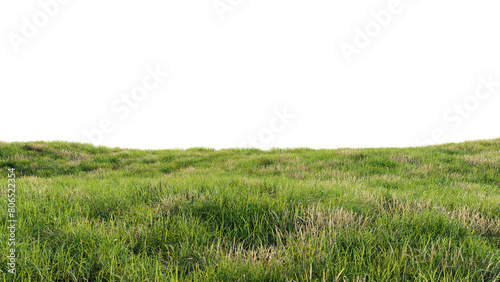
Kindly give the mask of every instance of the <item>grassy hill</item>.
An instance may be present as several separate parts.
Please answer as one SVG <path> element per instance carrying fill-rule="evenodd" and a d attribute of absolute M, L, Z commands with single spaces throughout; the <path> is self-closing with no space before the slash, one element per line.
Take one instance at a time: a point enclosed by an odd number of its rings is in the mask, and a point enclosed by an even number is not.
<path fill-rule="evenodd" d="M 275 149 L 268 151 L 249 149 L 130 150 L 61 142 L 0 143 L 0 179 L 2 186 L 0 201 L 2 209 L 0 222 L 1 234 L 0 275 L 4 281 L 229 281 L 383 281 L 393 280 L 410 281 L 500 281 L 500 139 L 416 148 L 313 150 L 309 149 Z M 16 198 L 16 277 L 7 273 L 7 206 L 7 182 L 10 168 L 16 168 Z"/>

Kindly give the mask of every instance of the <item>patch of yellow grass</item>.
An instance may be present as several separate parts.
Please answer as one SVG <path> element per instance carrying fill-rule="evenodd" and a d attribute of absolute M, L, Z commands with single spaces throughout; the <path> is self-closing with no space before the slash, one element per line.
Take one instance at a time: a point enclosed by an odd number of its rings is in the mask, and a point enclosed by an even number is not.
<path fill-rule="evenodd" d="M 65 149 L 60 149 L 62 150 L 59 150 L 58 154 L 65 156 L 69 156 L 73 154 L 73 153 Z"/>
<path fill-rule="evenodd" d="M 390 202 L 389 200 L 371 195 L 366 195 L 363 197 L 359 197 L 365 202 L 375 204 L 380 209 L 384 209 L 390 212 L 402 214 L 405 213 L 419 213 L 426 210 L 431 210 L 459 222 L 464 228 L 476 230 L 483 234 L 492 234 L 496 236 L 500 236 L 500 219 L 496 218 L 491 218 L 479 212 L 466 207 L 462 207 L 455 210 L 449 210 L 442 206 L 435 204 L 433 204 L 431 200 L 402 200 L 394 193 Z"/>
<path fill-rule="evenodd" d="M 417 159 L 415 157 L 408 155 L 400 153 L 401 154 L 394 154 L 390 156 L 391 159 L 399 163 L 408 163 L 412 164 L 417 163 Z"/>
<path fill-rule="evenodd" d="M 167 211 L 180 206 L 184 203 L 191 202 L 195 200 L 198 201 L 205 201 L 207 197 L 207 194 L 192 189 L 188 189 L 188 190 L 180 193 L 172 194 L 167 194 L 160 198 L 160 201 L 154 207 L 163 211 Z"/>
<path fill-rule="evenodd" d="M 384 174 L 382 175 L 374 175 L 369 178 L 375 179 L 387 181 L 394 182 L 403 182 L 407 181 L 398 175 Z"/>
<path fill-rule="evenodd" d="M 51 179 L 46 178 L 42 178 L 35 176 L 25 176 L 19 179 L 18 180 L 18 185 L 23 187 L 24 190 L 30 195 L 34 195 L 38 196 L 43 195 L 49 190 L 51 186 L 50 185 Z"/>
<path fill-rule="evenodd" d="M 305 216 L 296 223 L 292 231 L 285 233 L 277 226 L 282 219 L 275 213 L 271 211 L 276 225 L 274 233 L 277 241 L 276 245 L 245 247 L 242 243 L 222 241 L 218 241 L 208 246 L 205 252 L 206 255 L 215 253 L 222 260 L 245 262 L 263 265 L 281 265 L 285 263 L 285 254 L 292 244 L 300 244 L 293 247 L 304 247 L 302 255 L 306 256 L 310 255 L 308 250 L 310 243 L 314 240 L 329 240 L 331 244 L 335 239 L 336 235 L 340 234 L 345 228 L 351 228 L 356 229 L 365 227 L 368 218 L 357 215 L 355 212 L 333 207 L 324 208 L 317 205 L 308 208 L 305 212 Z M 312 258 L 318 263 L 322 258 L 319 255 Z M 282 215 L 287 218 L 288 214 Z"/>
<path fill-rule="evenodd" d="M 480 185 L 478 184 L 466 182 L 460 182 L 459 184 L 458 182 L 458 187 L 464 190 L 465 190 L 469 191 L 473 189 L 477 189 L 480 188 Z"/>
<path fill-rule="evenodd" d="M 67 162 L 66 165 L 70 166 L 74 166 L 78 165 L 82 162 L 90 161 L 91 159 L 90 155 L 89 155 L 85 153 L 79 153 L 81 154 L 74 155 L 71 161 Z"/>
<path fill-rule="evenodd" d="M 101 168 L 99 168 L 88 172 L 87 175 L 90 177 L 97 177 L 102 178 L 109 174 L 108 173 L 107 169 Z"/>
<path fill-rule="evenodd" d="M 368 218 L 359 215 L 352 211 L 346 210 L 343 208 L 336 208 L 330 207 L 325 209 L 317 205 L 308 208 L 305 213 L 306 214 L 304 220 L 305 224 L 301 226 L 296 226 L 296 232 L 301 233 L 307 233 L 316 234 L 322 231 L 329 231 L 336 230 L 340 232 L 340 229 L 345 228 L 363 228 L 366 224 Z"/>
<path fill-rule="evenodd" d="M 30 143 L 25 146 L 29 149 L 28 150 L 42 151 L 47 148 L 47 145 L 43 143 Z"/>
<path fill-rule="evenodd" d="M 346 155 L 356 155 L 361 153 L 363 151 L 360 149 L 341 149 L 337 151 L 339 154 Z"/>
<path fill-rule="evenodd" d="M 464 155 L 463 158 L 468 164 L 473 166 L 486 164 L 491 165 L 500 164 L 500 156 L 495 156 L 490 153 L 479 153 L 481 154 L 468 155 Z"/>
<path fill-rule="evenodd" d="M 433 164 L 424 164 L 422 165 L 421 165 L 411 171 L 414 174 L 419 174 L 425 176 L 436 168 L 434 166 Z"/>
<path fill-rule="evenodd" d="M 29 160 L 29 157 L 28 156 L 16 154 L 17 155 L 12 156 L 11 159 L 16 160 Z"/>
<path fill-rule="evenodd" d="M 196 170 L 196 168 L 191 166 L 183 169 L 182 168 L 182 173 L 185 174 L 189 174 L 194 171 Z"/>

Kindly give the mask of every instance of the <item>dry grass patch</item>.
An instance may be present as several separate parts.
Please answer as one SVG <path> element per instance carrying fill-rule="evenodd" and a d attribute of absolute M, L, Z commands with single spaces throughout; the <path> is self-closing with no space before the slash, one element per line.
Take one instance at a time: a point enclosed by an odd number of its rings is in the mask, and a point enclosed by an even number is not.
<path fill-rule="evenodd" d="M 160 166 L 162 164 L 159 162 L 155 162 L 153 163 L 149 163 L 148 166 L 152 168 L 155 168 Z"/>
<path fill-rule="evenodd" d="M 51 179 L 36 177 L 38 176 L 26 176 L 19 179 L 19 186 L 22 186 L 25 191 L 30 195 L 43 195 L 51 189 Z"/>
<path fill-rule="evenodd" d="M 300 162 L 298 163 L 297 163 L 295 167 L 287 167 L 286 172 L 286 174 L 292 178 L 297 179 L 303 179 L 307 177 L 308 175 L 307 171 L 308 169 L 305 164 L 306 163 Z"/>
<path fill-rule="evenodd" d="M 149 164 L 159 162 L 159 157 L 156 155 L 150 155 L 143 157 L 139 160 L 143 163 Z"/>
<path fill-rule="evenodd" d="M 73 153 L 65 149 L 62 149 L 58 151 L 58 153 L 59 155 L 68 156 L 72 155 Z"/>
<path fill-rule="evenodd" d="M 26 146 L 25 146 L 27 150 L 36 151 L 40 152 L 47 148 L 47 145 L 43 143 L 28 143 L 30 144 L 26 144 Z"/>
<path fill-rule="evenodd" d="M 479 189 L 480 187 L 480 185 L 475 183 L 464 182 L 460 182 L 459 184 L 458 182 L 458 187 L 461 189 L 468 191 L 475 189 Z"/>
<path fill-rule="evenodd" d="M 159 209 L 165 212 L 177 208 L 179 208 L 182 204 L 196 200 L 197 201 L 207 201 L 208 195 L 204 193 L 191 189 L 190 189 L 183 192 L 174 194 L 167 194 L 160 198 L 159 202 L 155 204 L 155 208 Z"/>
<path fill-rule="evenodd" d="M 463 156 L 463 158 L 467 164 L 474 166 L 479 165 L 487 164 L 488 165 L 496 165 L 500 164 L 500 156 L 495 156 L 490 153 L 480 153 L 482 154 L 468 155 Z"/>
<path fill-rule="evenodd" d="M 500 237 L 500 218 L 492 218 L 488 217 L 477 211 L 472 210 L 468 207 L 464 207 L 457 210 L 447 212 L 447 215 L 452 218 L 461 223 L 465 228 L 477 230 L 481 233 L 498 237 Z"/>
<path fill-rule="evenodd" d="M 446 146 L 442 146 L 442 149 L 446 151 L 446 150 L 451 151 L 457 152 L 462 151 L 470 152 L 475 151 L 479 151 L 484 149 L 484 147 L 478 143 L 471 143 L 465 142 L 467 143 L 456 143 L 450 144 Z"/>
<path fill-rule="evenodd" d="M 72 160 L 68 162 L 66 162 L 67 167 L 68 166 L 76 166 L 80 164 L 82 162 L 80 161 Z"/>
<path fill-rule="evenodd" d="M 91 160 L 91 156 L 85 153 L 81 153 L 77 155 L 73 158 L 73 160 L 80 161 L 89 161 Z"/>
<path fill-rule="evenodd" d="M 45 178 L 41 178 L 37 176 L 26 176 L 21 178 L 21 180 L 27 184 L 35 185 L 40 184 L 49 180 Z"/>
<path fill-rule="evenodd" d="M 418 166 L 418 167 L 411 170 L 412 174 L 423 175 L 421 176 L 426 176 L 432 171 L 436 168 L 435 167 L 433 164 L 425 164 Z"/>
<path fill-rule="evenodd" d="M 485 215 L 478 211 L 473 210 L 467 207 L 462 207 L 455 210 L 449 210 L 442 206 L 441 205 L 433 204 L 431 200 L 420 201 L 414 200 L 402 200 L 397 194 L 392 194 L 392 198 L 390 200 L 372 195 L 364 195 L 359 198 L 364 202 L 374 204 L 381 210 L 385 210 L 391 213 L 399 213 L 397 214 L 411 213 L 416 214 L 427 210 L 431 210 L 437 214 L 440 214 L 459 222 L 463 228 L 469 229 L 473 229 L 484 235 L 500 236 L 500 218 L 492 218 Z"/>
<path fill-rule="evenodd" d="M 97 177 L 102 178 L 108 175 L 109 173 L 110 172 L 106 169 L 102 168 L 99 168 L 88 172 L 87 175 L 90 177 Z"/>
<path fill-rule="evenodd" d="M 29 160 L 29 157 L 24 155 L 17 154 L 13 156 L 10 158 L 13 160 Z"/>
<path fill-rule="evenodd" d="M 265 266 L 270 266 L 283 263 L 286 250 L 286 246 L 263 246 L 253 247 L 249 249 L 245 247 L 242 243 L 237 244 L 233 243 L 222 243 L 217 242 L 208 247 L 204 253 L 204 257 L 215 253 L 219 260 L 220 261 L 226 261 L 232 263 L 248 263 L 257 264 Z M 230 245 L 225 248 L 224 245 Z"/>
<path fill-rule="evenodd" d="M 80 201 L 86 196 L 87 198 L 90 197 L 89 194 L 83 192 L 80 186 L 75 188 L 70 188 L 66 191 L 65 195 L 61 195 L 64 197 L 69 201 Z"/>
<path fill-rule="evenodd" d="M 315 205 L 307 208 L 304 219 L 304 224 L 296 225 L 296 232 L 300 234 L 309 233 L 312 235 L 316 235 L 321 231 L 335 231 L 339 232 L 343 229 L 348 228 L 354 228 L 356 229 L 365 227 L 369 217 L 359 215 L 353 211 L 347 210 L 341 207 L 337 208 L 331 206 L 325 209 L 318 205 Z"/>
<path fill-rule="evenodd" d="M 337 235 L 347 229 L 360 229 L 365 227 L 368 222 L 368 218 L 359 215 L 352 211 L 346 210 L 342 208 L 334 208 L 332 207 L 324 208 L 318 205 L 307 208 L 304 217 L 297 221 L 292 231 L 288 232 L 281 231 L 278 226 L 275 226 L 274 234 L 277 238 L 278 245 L 257 246 L 251 248 L 245 247 L 243 243 L 229 242 L 216 242 L 206 249 L 207 254 L 215 253 L 222 259 L 226 259 L 233 262 L 249 262 L 254 264 L 273 265 L 280 265 L 284 264 L 287 250 L 291 248 L 289 242 L 299 242 L 306 248 L 312 240 L 329 240 L 331 244 L 335 239 Z M 279 222 L 281 218 L 271 210 L 275 222 Z M 284 217 L 287 219 L 288 215 L 285 211 Z"/>
<path fill-rule="evenodd" d="M 196 170 L 196 168 L 191 166 L 189 167 L 188 167 L 184 169 L 182 169 L 182 173 L 185 174 L 189 174 L 194 171 Z"/>
<path fill-rule="evenodd" d="M 338 153 L 342 155 L 357 155 L 362 153 L 362 150 L 360 149 L 341 149 L 337 150 Z"/>
<path fill-rule="evenodd" d="M 382 174 L 384 175 L 374 175 L 369 178 L 374 179 L 387 181 L 396 182 L 403 182 L 407 181 L 398 175 L 386 174 Z"/>
<path fill-rule="evenodd" d="M 264 182 L 258 178 L 240 177 L 242 178 L 240 178 L 243 183 L 250 186 L 258 186 L 262 184 Z"/>
<path fill-rule="evenodd" d="M 87 162 L 91 160 L 91 156 L 85 153 L 81 153 L 79 154 L 75 154 L 72 159 L 72 160 L 66 163 L 66 165 L 70 166 L 74 166 L 78 165 L 82 162 Z"/>
<path fill-rule="evenodd" d="M 401 154 L 394 154 L 390 156 L 391 159 L 399 163 L 405 163 L 414 164 L 418 163 L 418 161 L 415 157 L 408 155 L 400 153 Z"/>
<path fill-rule="evenodd" d="M 348 173 L 338 170 L 332 169 L 325 169 L 318 172 L 316 172 L 310 175 L 313 177 L 321 179 L 330 178 L 341 179 L 346 178 L 346 176 Z"/>

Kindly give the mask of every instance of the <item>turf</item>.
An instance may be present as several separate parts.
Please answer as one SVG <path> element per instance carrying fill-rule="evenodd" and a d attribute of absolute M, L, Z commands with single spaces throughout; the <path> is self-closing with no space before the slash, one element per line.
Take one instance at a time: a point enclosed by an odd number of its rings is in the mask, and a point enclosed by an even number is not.
<path fill-rule="evenodd" d="M 7 213 L 2 210 L 0 223 L 1 235 L 0 273 L 3 281 L 500 281 L 500 139 L 414 148 L 313 150 L 305 148 L 260 150 L 244 149 L 133 150 L 116 148 L 96 147 L 86 144 L 59 142 L 0 143 L 0 179 L 4 187 L 1 191 L 0 206 L 7 212 L 8 198 L 6 185 L 10 168 L 14 168 L 17 176 L 16 197 L 16 275 L 8 274 Z"/>

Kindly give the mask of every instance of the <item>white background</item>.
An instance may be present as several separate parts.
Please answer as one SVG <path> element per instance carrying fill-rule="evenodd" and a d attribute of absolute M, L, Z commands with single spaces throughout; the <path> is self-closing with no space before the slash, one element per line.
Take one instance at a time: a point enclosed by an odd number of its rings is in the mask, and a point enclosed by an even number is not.
<path fill-rule="evenodd" d="M 356 1 L 216 0 L 217 7 L 232 7 L 224 13 L 216 9 L 213 0 L 195 1 L 152 0 L 134 1 L 71 0 L 51 6 L 52 16 L 29 39 L 22 34 L 26 26 L 25 18 L 32 23 L 43 20 L 44 4 L 51 0 L 29 1 L 0 1 L 0 141 L 59 140 L 89 142 L 83 132 L 97 129 L 106 117 L 114 123 L 112 133 L 102 133 L 101 145 L 135 148 L 186 148 L 198 146 L 220 148 L 243 146 L 323 148 L 417 146 L 425 139 L 437 143 L 500 137 L 500 86 L 485 100 L 474 100 L 475 89 L 481 86 L 480 76 L 500 81 L 500 2 L 496 0 L 462 1 L 400 0 L 398 11 L 363 48 L 348 61 L 341 48 L 343 42 L 355 47 L 356 28 L 363 30 L 374 20 L 373 12 L 387 11 L 391 1 Z M 139 85 L 148 74 L 145 68 L 158 66 L 171 75 L 124 119 L 110 108 L 113 102 Z M 446 121 L 442 114 L 465 101 L 470 103 L 467 118 L 448 112 L 455 122 Z M 295 116 L 287 125 L 276 119 L 276 112 L 284 109 Z M 24 38 L 23 43 L 15 45 L 12 38 Z M 257 143 L 249 145 L 248 140 L 256 137 Z M 280 125 L 277 131 L 271 124 Z"/>

